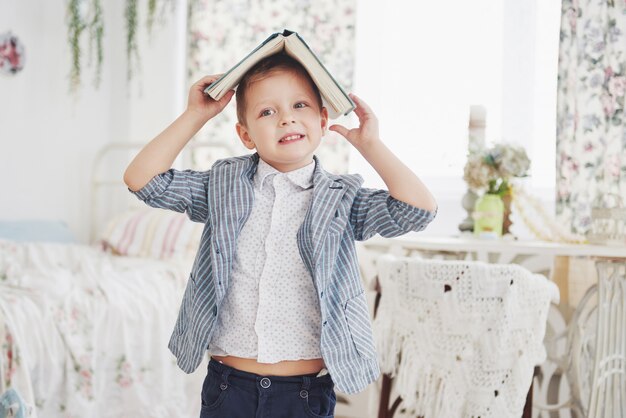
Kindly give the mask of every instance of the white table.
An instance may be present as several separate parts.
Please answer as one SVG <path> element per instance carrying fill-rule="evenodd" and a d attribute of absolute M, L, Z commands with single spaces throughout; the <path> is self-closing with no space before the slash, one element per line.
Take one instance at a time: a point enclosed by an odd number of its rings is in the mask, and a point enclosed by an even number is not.
<path fill-rule="evenodd" d="M 510 253 L 521 254 L 530 254 L 554 256 L 574 256 L 616 258 L 626 258 L 626 247 L 617 247 L 595 245 L 567 244 L 539 241 L 523 241 L 502 239 L 496 240 L 477 239 L 471 236 L 447 237 L 431 237 L 416 233 L 412 233 L 396 238 L 388 239 L 377 236 L 363 243 L 366 247 L 385 246 L 398 246 L 410 250 L 423 250 L 453 252 L 469 252 L 479 254 L 506 254 Z"/>

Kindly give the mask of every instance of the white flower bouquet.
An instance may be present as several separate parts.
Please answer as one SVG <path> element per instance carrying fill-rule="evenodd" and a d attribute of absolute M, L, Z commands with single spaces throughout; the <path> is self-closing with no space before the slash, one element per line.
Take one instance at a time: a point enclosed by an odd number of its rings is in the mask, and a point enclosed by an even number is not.
<path fill-rule="evenodd" d="M 470 154 L 464 168 L 464 179 L 470 188 L 475 191 L 485 190 L 488 194 L 499 194 L 501 196 L 510 192 L 510 179 L 514 177 L 527 177 L 530 166 L 530 161 L 523 147 L 517 146 L 510 144 L 497 144 L 492 147 Z"/>

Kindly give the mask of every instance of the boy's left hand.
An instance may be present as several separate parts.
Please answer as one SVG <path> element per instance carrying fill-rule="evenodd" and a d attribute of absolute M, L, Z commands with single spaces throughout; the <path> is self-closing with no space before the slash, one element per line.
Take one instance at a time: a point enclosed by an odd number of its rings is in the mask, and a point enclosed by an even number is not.
<path fill-rule="evenodd" d="M 353 94 L 349 94 L 350 98 L 356 103 L 355 113 L 359 120 L 359 128 L 348 129 L 340 124 L 335 124 L 330 126 L 329 130 L 336 132 L 343 136 L 357 149 L 364 147 L 380 140 L 379 135 L 378 119 L 369 106 L 362 100 Z"/>

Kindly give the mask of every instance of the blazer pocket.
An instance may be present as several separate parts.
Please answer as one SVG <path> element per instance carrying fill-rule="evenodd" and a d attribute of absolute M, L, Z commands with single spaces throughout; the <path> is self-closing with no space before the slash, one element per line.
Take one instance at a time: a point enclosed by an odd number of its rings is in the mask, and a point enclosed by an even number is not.
<path fill-rule="evenodd" d="M 182 334 L 185 330 L 190 319 L 190 313 L 192 308 L 195 291 L 195 281 L 193 275 L 190 275 L 184 294 L 180 307 L 177 321 L 175 327 L 177 331 L 178 335 Z"/>
<path fill-rule="evenodd" d="M 376 351 L 373 338 L 370 318 L 364 291 L 358 295 L 350 299 L 346 302 L 344 312 L 352 340 L 359 355 L 364 358 L 368 359 L 372 359 L 376 358 Z"/>

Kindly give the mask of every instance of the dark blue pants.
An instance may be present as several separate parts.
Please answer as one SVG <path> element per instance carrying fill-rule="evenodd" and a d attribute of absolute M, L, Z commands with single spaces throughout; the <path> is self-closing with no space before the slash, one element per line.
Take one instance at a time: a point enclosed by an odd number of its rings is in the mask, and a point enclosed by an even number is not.
<path fill-rule="evenodd" d="M 208 371 L 203 385 L 201 397 L 202 403 L 200 418 L 297 418 L 301 417 L 328 418 L 333 418 L 336 400 L 333 383 L 329 374 L 316 378 L 316 373 L 303 375 L 285 377 L 277 376 L 264 376 L 238 370 L 211 359 L 208 366 Z"/>

